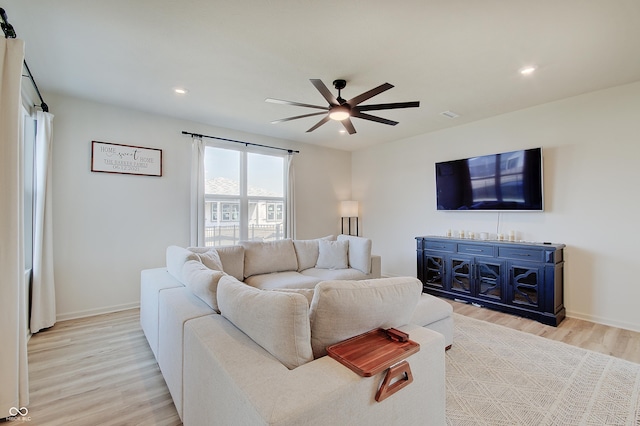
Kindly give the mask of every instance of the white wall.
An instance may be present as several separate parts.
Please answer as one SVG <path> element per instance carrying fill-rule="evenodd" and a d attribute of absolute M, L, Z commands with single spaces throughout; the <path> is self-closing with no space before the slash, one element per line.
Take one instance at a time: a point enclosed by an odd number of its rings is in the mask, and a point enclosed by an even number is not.
<path fill-rule="evenodd" d="M 447 229 L 497 233 L 517 230 L 519 238 L 529 241 L 548 241 L 565 244 L 565 283 L 564 300 L 568 316 L 640 331 L 638 266 L 640 259 L 637 249 L 640 225 L 637 220 L 640 208 L 637 185 L 640 179 L 640 82 L 579 96 L 432 133 L 381 145 L 354 153 L 352 160 L 353 198 L 361 201 L 361 233 L 374 240 L 374 251 L 382 255 L 383 275 L 416 275 L 415 236 L 443 235 Z M 543 147 L 544 165 L 545 213 L 538 213 L 438 212 L 435 205 L 434 162 L 539 146 Z"/>
<path fill-rule="evenodd" d="M 66 319 L 137 306 L 139 302 L 139 278 L 141 269 L 164 266 L 165 247 L 174 244 L 184 246 L 189 245 L 189 209 L 190 137 L 181 134 L 182 130 L 251 142 L 300 150 L 294 161 L 296 182 L 297 238 L 310 238 L 339 233 L 340 223 L 338 208 L 339 201 L 350 197 L 351 153 L 232 131 L 51 94 L 46 94 L 45 98 L 54 116 L 53 177 L 54 265 L 58 319 Z M 163 149 L 163 177 L 152 177 L 95 173 L 90 171 L 91 144 L 93 140 Z"/>

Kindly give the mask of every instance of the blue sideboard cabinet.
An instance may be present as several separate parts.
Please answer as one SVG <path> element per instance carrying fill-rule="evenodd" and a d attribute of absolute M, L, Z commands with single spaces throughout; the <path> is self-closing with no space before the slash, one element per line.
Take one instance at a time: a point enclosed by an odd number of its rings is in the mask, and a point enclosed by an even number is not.
<path fill-rule="evenodd" d="M 565 310 L 563 302 L 563 273 L 564 263 L 563 250 L 565 246 L 561 244 L 476 240 L 429 236 L 417 237 L 417 277 L 423 284 L 423 292 L 437 296 L 460 300 L 493 309 L 533 319 L 548 325 L 556 326 L 565 318 Z"/>

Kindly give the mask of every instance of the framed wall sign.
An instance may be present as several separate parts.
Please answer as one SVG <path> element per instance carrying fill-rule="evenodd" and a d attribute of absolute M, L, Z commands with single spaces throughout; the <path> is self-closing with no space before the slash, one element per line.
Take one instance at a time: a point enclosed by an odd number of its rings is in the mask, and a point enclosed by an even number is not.
<path fill-rule="evenodd" d="M 91 172 L 98 172 L 154 176 L 162 176 L 162 150 L 159 149 L 92 141 L 91 156 Z"/>

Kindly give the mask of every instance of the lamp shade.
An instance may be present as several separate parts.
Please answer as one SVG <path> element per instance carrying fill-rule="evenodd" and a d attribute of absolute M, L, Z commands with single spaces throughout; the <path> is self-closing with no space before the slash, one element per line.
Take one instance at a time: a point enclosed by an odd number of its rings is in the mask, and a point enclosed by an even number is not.
<path fill-rule="evenodd" d="M 353 201 L 349 200 L 351 201 L 342 201 L 341 204 L 341 217 L 358 217 L 358 201 Z"/>

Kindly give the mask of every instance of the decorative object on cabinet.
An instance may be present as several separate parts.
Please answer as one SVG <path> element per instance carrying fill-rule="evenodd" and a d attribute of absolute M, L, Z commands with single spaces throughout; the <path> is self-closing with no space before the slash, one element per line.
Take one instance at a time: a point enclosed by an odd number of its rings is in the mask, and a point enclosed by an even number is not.
<path fill-rule="evenodd" d="M 561 244 L 467 240 L 430 236 L 417 238 L 417 277 L 423 284 L 423 291 L 430 294 L 476 304 L 489 308 L 533 319 L 548 325 L 556 326 L 565 318 L 565 310 L 563 302 L 563 269 L 564 265 L 563 252 L 565 245 Z"/>

